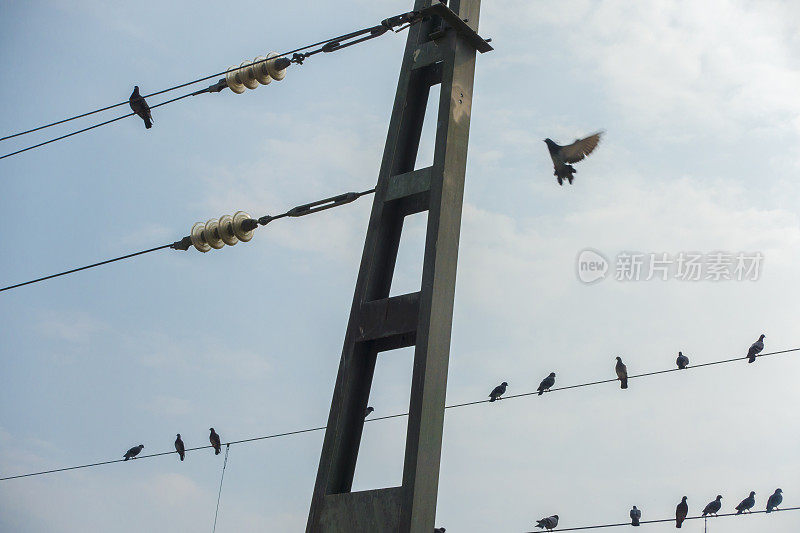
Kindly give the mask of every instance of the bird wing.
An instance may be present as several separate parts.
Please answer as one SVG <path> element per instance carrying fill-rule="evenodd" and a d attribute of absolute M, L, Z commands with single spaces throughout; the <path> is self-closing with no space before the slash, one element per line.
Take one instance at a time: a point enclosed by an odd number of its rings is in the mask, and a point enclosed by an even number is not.
<path fill-rule="evenodd" d="M 581 161 L 584 157 L 588 155 L 595 149 L 599 142 L 603 132 L 598 132 L 583 139 L 579 139 L 569 145 L 562 147 L 561 152 L 563 160 L 567 163 L 575 163 Z"/>

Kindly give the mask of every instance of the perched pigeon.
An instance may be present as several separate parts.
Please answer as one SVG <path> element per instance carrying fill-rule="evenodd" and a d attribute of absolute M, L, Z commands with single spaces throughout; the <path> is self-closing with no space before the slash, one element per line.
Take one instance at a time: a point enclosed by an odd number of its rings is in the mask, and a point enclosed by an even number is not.
<path fill-rule="evenodd" d="M 540 384 L 538 388 L 538 395 L 541 396 L 543 392 L 548 391 L 553 386 L 555 382 L 555 378 L 556 374 L 553 372 L 551 372 L 548 377 L 545 378 Z"/>
<path fill-rule="evenodd" d="M 764 344 L 763 339 L 766 337 L 763 333 L 756 342 L 752 344 L 748 351 L 748 363 L 752 363 L 756 360 L 756 356 L 764 349 Z"/>
<path fill-rule="evenodd" d="M 447 530 L 443 527 L 439 528 L 435 528 L 434 530 L 434 533 L 445 533 L 446 531 Z"/>
<path fill-rule="evenodd" d="M 687 497 L 683 495 L 682 501 L 677 505 L 676 510 L 676 528 L 681 528 L 683 523 L 686 518 L 688 514 L 688 508 Z"/>
<path fill-rule="evenodd" d="M 679 350 L 678 356 L 676 360 L 677 367 L 680 369 L 684 369 L 688 366 L 689 362 L 689 361 L 688 357 L 683 354 Z"/>
<path fill-rule="evenodd" d="M 141 452 L 145 445 L 141 444 L 139 445 L 134 447 L 128 450 L 124 455 L 124 461 L 134 458 Z"/>
<path fill-rule="evenodd" d="M 151 129 L 153 121 L 150 108 L 145 99 L 140 95 L 138 86 L 134 86 L 134 90 L 129 99 L 130 106 L 134 113 L 144 120 L 146 129 Z"/>
<path fill-rule="evenodd" d="M 716 499 L 711 502 L 707 504 L 702 513 L 702 516 L 711 515 L 711 514 L 716 515 L 721 508 L 721 501 L 722 497 L 721 495 L 717 495 Z"/>
<path fill-rule="evenodd" d="M 564 146 L 560 146 L 547 137 L 544 141 L 547 145 L 554 167 L 554 174 L 557 178 L 559 185 L 563 185 L 563 180 L 567 179 L 571 185 L 576 171 L 570 163 L 576 163 L 582 160 L 594 150 L 598 144 L 601 136 L 603 132 L 597 132 L 583 139 L 576 139 L 574 143 Z"/>
<path fill-rule="evenodd" d="M 769 498 L 767 503 L 766 512 L 768 513 L 777 508 L 783 501 L 782 491 L 779 487 Z"/>
<path fill-rule="evenodd" d="M 493 402 L 501 397 L 506 391 L 508 383 L 504 381 L 498 386 L 494 388 L 490 394 L 490 402 Z"/>
<path fill-rule="evenodd" d="M 751 490 L 749 497 L 741 501 L 739 505 L 736 506 L 737 514 L 741 514 L 746 511 L 750 511 L 755 504 L 755 492 Z"/>
<path fill-rule="evenodd" d="M 537 527 L 544 529 L 551 530 L 557 526 L 559 518 L 558 515 L 552 515 L 552 516 L 544 518 L 540 520 L 537 520 Z"/>
<path fill-rule="evenodd" d="M 373 411 L 374 413 L 374 408 L 370 406 L 368 406 L 365 410 L 364 418 L 368 417 Z"/>
<path fill-rule="evenodd" d="M 638 508 L 634 505 L 631 511 L 630 510 L 631 525 L 634 526 L 640 526 L 641 512 Z"/>
<path fill-rule="evenodd" d="M 177 434 L 177 437 L 174 444 L 175 444 L 175 448 L 177 452 L 179 455 L 181 461 L 184 461 L 185 455 L 185 446 L 181 438 L 180 434 Z"/>
<path fill-rule="evenodd" d="M 210 434 L 209 439 L 211 444 L 215 450 L 215 455 L 220 454 L 221 448 L 221 443 L 219 435 L 215 432 L 214 428 L 210 428 Z"/>
<path fill-rule="evenodd" d="M 627 367 L 622 361 L 621 357 L 617 356 L 616 359 L 617 361 L 615 369 L 618 378 L 621 382 L 621 389 L 628 389 L 628 383 Z"/>

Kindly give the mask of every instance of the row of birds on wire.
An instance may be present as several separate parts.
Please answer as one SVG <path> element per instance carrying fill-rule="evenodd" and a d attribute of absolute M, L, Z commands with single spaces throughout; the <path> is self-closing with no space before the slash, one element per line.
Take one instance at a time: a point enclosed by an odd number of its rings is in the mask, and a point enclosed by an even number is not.
<path fill-rule="evenodd" d="M 209 440 L 215 452 L 215 455 L 219 455 L 221 451 L 221 441 L 220 437 L 213 428 L 210 428 Z M 186 448 L 180 434 L 178 434 L 174 444 L 177 453 L 181 461 L 184 461 Z M 136 458 L 144 448 L 144 444 L 140 444 L 131 448 L 124 454 L 123 459 L 125 461 Z"/>
<path fill-rule="evenodd" d="M 684 521 L 687 517 L 689 511 L 687 497 L 683 496 L 681 502 L 677 505 L 675 515 L 676 528 L 681 528 Z M 766 506 L 766 512 L 769 513 L 777 509 L 782 504 L 783 500 L 782 490 L 778 487 L 768 499 Z M 717 497 L 706 505 L 702 512 L 702 517 L 716 516 L 722 507 L 721 501 L 723 497 L 717 494 Z M 749 496 L 741 501 L 735 508 L 737 515 L 750 512 L 755 505 L 755 492 L 751 491 Z M 559 515 L 553 515 L 537 521 L 536 527 L 543 529 L 551 530 L 558 526 L 559 519 Z M 643 512 L 634 505 L 629 514 L 632 526 L 639 526 Z"/>
<path fill-rule="evenodd" d="M 615 371 L 623 389 L 628 389 L 628 377 L 627 368 L 619 355 L 616 359 Z M 765 334 L 763 334 L 750 347 L 747 355 L 748 363 L 754 362 L 758 354 L 763 351 Z M 540 396 L 554 386 L 556 374 L 552 371 L 540 384 L 537 390 Z M 491 402 L 501 399 L 509 384 L 504 381 L 492 390 L 489 396 Z M 221 444 L 219 435 L 215 432 L 214 428 L 210 428 L 209 440 L 215 450 L 215 454 L 220 454 Z M 135 458 L 144 448 L 144 444 L 140 444 L 129 449 L 123 457 L 125 461 Z M 179 433 L 175 441 L 175 448 L 182 462 L 185 458 L 185 445 Z M 689 358 L 679 351 L 676 363 L 678 369 L 685 369 L 689 364 Z M 368 417 L 375 409 L 370 406 L 365 409 L 364 418 Z"/>
<path fill-rule="evenodd" d="M 615 371 L 622 389 L 628 389 L 628 373 L 627 368 L 621 357 L 617 356 L 616 359 Z M 748 363 L 753 363 L 756 359 L 757 355 L 763 351 L 765 335 L 762 334 L 757 341 L 752 344 L 749 349 L 747 355 L 747 359 Z M 554 386 L 556 376 L 555 372 L 551 372 L 547 377 L 542 380 L 537 390 L 540 396 Z M 490 403 L 502 398 L 502 396 L 507 391 L 508 383 L 504 381 L 493 389 L 489 395 Z M 688 367 L 690 361 L 688 357 L 679 351 L 676 361 L 677 368 L 682 370 Z"/>

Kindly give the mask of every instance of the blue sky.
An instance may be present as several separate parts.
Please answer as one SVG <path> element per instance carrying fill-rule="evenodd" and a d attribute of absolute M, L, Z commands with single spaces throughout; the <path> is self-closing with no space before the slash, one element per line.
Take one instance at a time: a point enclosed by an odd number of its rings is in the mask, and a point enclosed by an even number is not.
<path fill-rule="evenodd" d="M 800 10 L 794 2 L 485 1 L 480 34 L 493 38 L 494 52 L 478 57 L 448 384 L 448 404 L 479 399 L 505 379 L 511 394 L 531 390 L 552 370 L 559 386 L 613 377 L 614 356 L 622 355 L 632 373 L 671 367 L 679 349 L 697 363 L 741 355 L 764 332 L 768 351 L 798 347 L 800 204 Z M 179 431 L 188 446 L 204 445 L 211 425 L 227 440 L 323 425 L 327 417 L 370 206 L 369 196 L 336 211 L 272 223 L 247 243 L 205 254 L 169 250 L 1 294 L 0 473 L 13 474 L 116 458 L 140 442 L 147 452 L 168 451 Z M 279 82 L 244 93 L 203 95 L 154 110 L 153 130 L 133 118 L 0 162 L 1 204 L 7 231 L 0 263 L 2 286 L 177 240 L 195 223 L 243 209 L 256 216 L 375 184 L 406 35 L 401 34 L 308 61 Z M 727 511 L 755 489 L 759 509 L 777 486 L 783 489 L 787 506 L 800 502 L 798 355 L 788 355 L 637 380 L 623 393 L 614 384 L 446 412 L 437 522 L 453 532 L 527 531 L 543 516 L 559 513 L 563 527 L 622 521 L 635 503 L 648 519 L 669 517 L 684 494 L 694 514 L 719 493 Z M 7 69 L 0 91 L 0 133 L 6 134 L 126 99 L 136 83 L 146 94 L 250 59 L 370 25 L 411 8 L 410 1 L 360 2 L 300 4 L 286 3 L 8 2 L 0 6 L 0 59 Z M 7 531 L 197 531 L 211 528 L 222 459 L 204 450 L 180 462 L 172 456 L 0 483 L 0 529 Z M 324 433 L 320 432 L 231 447 L 217 531 L 303 531 Z M 764 257 L 760 279 L 740 282 L 614 281 L 585 286 L 575 276 L 575 257 L 589 247 L 612 258 L 621 252 L 761 252 Z M 354 486 L 356 490 L 400 483 L 405 419 L 367 424 Z M 412 355 L 408 350 L 380 359 L 370 402 L 379 416 L 407 410 Z M 608 132 L 596 152 L 580 164 L 574 186 L 558 188 L 542 138 L 565 142 L 601 128 Z M 417 216 L 405 228 L 394 295 L 418 289 L 425 218 Z M 800 512 L 710 522 L 709 530 L 796 532 Z M 2 144 L 2 154 L 85 124 L 80 121 Z M 417 166 L 431 161 L 433 141 L 427 128 Z M 683 530 L 701 531 L 699 520 Z"/>

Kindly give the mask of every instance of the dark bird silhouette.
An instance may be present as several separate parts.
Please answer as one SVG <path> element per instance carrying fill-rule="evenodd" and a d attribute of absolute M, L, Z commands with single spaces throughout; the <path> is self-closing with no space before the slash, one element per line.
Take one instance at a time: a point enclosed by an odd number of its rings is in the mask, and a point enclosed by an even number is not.
<path fill-rule="evenodd" d="M 563 180 L 567 179 L 570 184 L 572 184 L 576 170 L 570 163 L 577 163 L 586 157 L 595 149 L 599 142 L 603 132 L 597 132 L 583 139 L 576 139 L 571 145 L 561 146 L 548 138 L 544 140 L 547 145 L 554 167 L 554 174 L 557 178 L 559 185 L 563 185 Z"/>
<path fill-rule="evenodd" d="M 140 95 L 138 86 L 134 86 L 134 90 L 129 99 L 130 106 L 134 113 L 144 120 L 146 129 L 150 129 L 152 127 L 153 121 L 150 108 L 145 99 Z"/>
<path fill-rule="evenodd" d="M 556 374 L 553 372 L 551 372 L 548 377 L 545 378 L 540 384 L 538 388 L 538 395 L 541 396 L 543 392 L 548 391 L 553 386 L 555 382 L 555 378 Z"/>
<path fill-rule="evenodd" d="M 779 488 L 769 497 L 766 508 L 766 512 L 768 513 L 772 512 L 773 509 L 777 509 L 782 502 L 783 501 L 782 490 Z"/>
<path fill-rule="evenodd" d="M 215 455 L 220 454 L 221 448 L 221 441 L 219 435 L 215 432 L 214 428 L 210 428 L 210 434 L 209 439 L 211 444 L 215 450 Z"/>
<path fill-rule="evenodd" d="M 627 367 L 622 361 L 621 357 L 616 357 L 617 362 L 615 368 L 617 376 L 621 383 L 621 389 L 628 389 L 628 380 Z"/>
<path fill-rule="evenodd" d="M 435 528 L 434 530 L 434 533 L 445 533 L 446 531 L 447 530 L 443 527 L 439 528 Z"/>
<path fill-rule="evenodd" d="M 490 402 L 493 402 L 501 397 L 506 391 L 508 383 L 504 381 L 501 384 L 494 388 L 490 394 Z"/>
<path fill-rule="evenodd" d="M 544 518 L 540 520 L 537 520 L 537 527 L 544 529 L 551 530 L 557 526 L 559 518 L 558 515 L 552 515 L 552 516 Z"/>
<path fill-rule="evenodd" d="M 683 495 L 682 501 L 677 505 L 676 510 L 676 528 L 681 528 L 683 523 L 686 518 L 688 514 L 688 508 L 687 497 Z"/>
<path fill-rule="evenodd" d="M 746 511 L 750 511 L 755 504 L 755 492 L 751 491 L 749 496 L 740 502 L 740 504 L 736 506 L 737 514 L 741 514 Z"/>
<path fill-rule="evenodd" d="M 630 512 L 631 524 L 633 526 L 640 526 L 641 512 L 638 508 L 634 505 Z"/>
<path fill-rule="evenodd" d="M 756 342 L 752 344 L 748 351 L 748 363 L 752 363 L 756 360 L 756 356 L 764 349 L 764 344 L 763 339 L 766 337 L 763 333 Z"/>
<path fill-rule="evenodd" d="M 702 516 L 711 515 L 711 514 L 716 515 L 721 508 L 721 501 L 722 497 L 721 495 L 717 495 L 716 499 L 707 504 L 702 512 Z"/>
<path fill-rule="evenodd" d="M 175 448 L 177 452 L 179 455 L 181 461 L 183 461 L 185 457 L 185 446 L 181 438 L 180 434 L 177 434 L 177 437 L 175 441 Z"/>
<path fill-rule="evenodd" d="M 689 361 L 688 357 L 683 354 L 679 350 L 678 356 L 676 360 L 677 367 L 680 369 L 684 369 L 688 366 L 689 362 Z"/>
<path fill-rule="evenodd" d="M 140 445 L 130 448 L 124 455 L 124 461 L 134 458 L 141 452 L 145 445 L 141 444 Z"/>
<path fill-rule="evenodd" d="M 365 411 L 364 418 L 368 417 L 373 411 L 374 413 L 374 408 L 370 406 L 368 406 Z"/>

